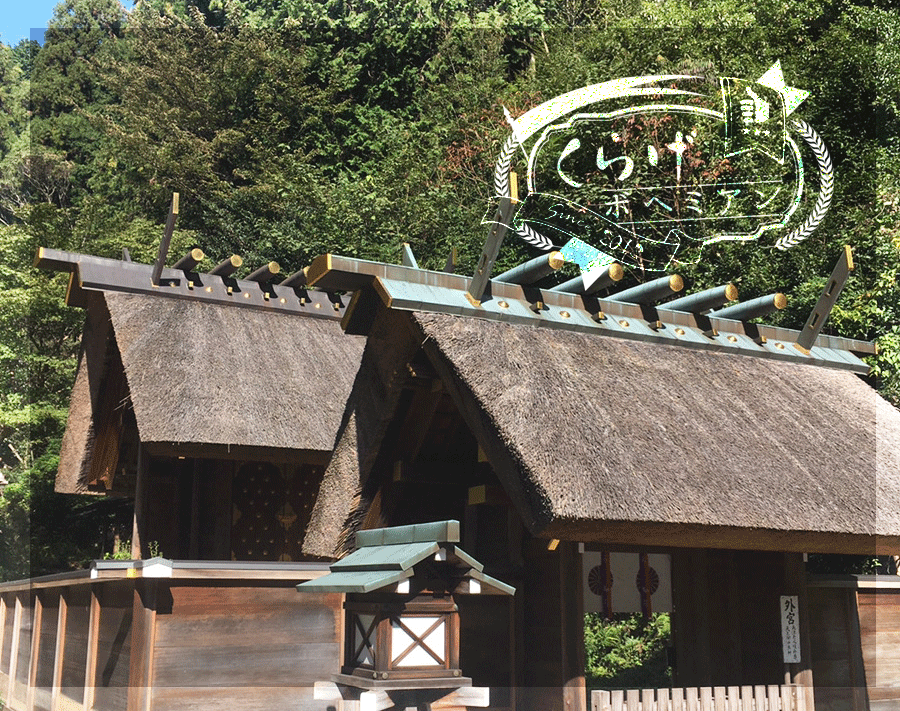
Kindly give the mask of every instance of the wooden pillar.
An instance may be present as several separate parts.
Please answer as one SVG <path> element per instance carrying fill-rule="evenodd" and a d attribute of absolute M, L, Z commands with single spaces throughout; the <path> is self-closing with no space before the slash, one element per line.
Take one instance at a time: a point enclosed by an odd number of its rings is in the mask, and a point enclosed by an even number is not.
<path fill-rule="evenodd" d="M 0 594 L 0 673 L 4 673 L 3 661 L 2 657 L 3 653 L 5 638 L 6 621 L 8 612 L 8 606 L 6 600 L 6 596 Z"/>
<path fill-rule="evenodd" d="M 129 680 L 127 711 L 147 711 L 151 708 L 155 636 L 156 628 L 156 612 L 159 581 L 152 579 L 137 579 L 135 583 L 133 602 Z"/>
<path fill-rule="evenodd" d="M 143 558 L 144 543 L 143 539 L 146 529 L 146 518 L 145 514 L 147 506 L 146 498 L 147 494 L 148 463 L 148 456 L 141 441 L 138 445 L 133 524 L 131 547 L 131 558 L 137 560 Z"/>
<path fill-rule="evenodd" d="M 90 711 L 94 705 L 98 652 L 100 615 L 101 609 L 99 596 L 101 591 L 97 584 L 92 584 L 91 588 L 90 603 L 85 670 L 85 677 L 83 699 L 84 711 Z"/>
<path fill-rule="evenodd" d="M 798 596 L 799 616 L 800 654 L 801 662 L 785 665 L 785 682 L 801 686 L 805 697 L 807 709 L 814 709 L 814 694 L 812 666 L 811 660 L 809 600 L 803 555 L 799 553 L 785 553 L 785 595 L 794 595 Z"/>
<path fill-rule="evenodd" d="M 68 588 L 64 587 L 59 590 L 59 603 L 52 684 L 51 701 L 51 711 L 58 711 L 60 707 L 60 701 L 62 685 L 62 679 L 66 647 L 66 635 L 68 604 L 67 600 Z"/>
<path fill-rule="evenodd" d="M 40 663 L 40 642 L 43 612 L 43 601 L 40 593 L 36 591 L 34 601 L 30 659 L 29 663 L 28 682 L 26 696 L 26 707 L 27 711 L 32 711 L 35 707 L 35 694 L 37 681 L 38 667 Z"/>
<path fill-rule="evenodd" d="M 692 570 L 694 577 L 695 592 L 693 613 L 695 618 L 697 634 L 695 642 L 695 664 L 696 676 L 690 685 L 703 686 L 711 686 L 713 682 L 711 651 L 710 607 L 712 603 L 709 592 L 710 581 L 708 572 L 709 551 L 699 549 L 691 551 Z"/>
<path fill-rule="evenodd" d="M 17 592 L 15 600 L 15 608 L 10 653 L 9 678 L 8 688 L 5 699 L 7 706 L 11 704 L 14 698 L 15 682 L 17 671 L 21 630 L 21 625 L 23 612 L 23 608 L 20 596 Z"/>
<path fill-rule="evenodd" d="M 848 588 L 844 597 L 847 620 L 847 646 L 853 701 L 853 711 L 868 711 L 868 699 L 865 670 L 862 655 L 862 641 L 859 616 L 859 595 L 858 588 Z"/>
<path fill-rule="evenodd" d="M 549 550 L 547 540 L 528 539 L 524 547 L 526 555 L 523 586 L 524 625 L 521 639 L 524 651 L 522 682 L 525 687 L 517 699 L 521 711 L 581 711 L 586 708 L 583 639 L 583 604 L 579 588 L 581 583 L 580 556 L 575 542 L 559 542 Z"/>
<path fill-rule="evenodd" d="M 726 655 L 727 653 L 729 667 L 727 685 L 740 685 L 745 683 L 743 664 L 743 644 L 741 626 L 742 603 L 738 569 L 739 564 L 735 551 L 727 551 L 727 600 L 726 605 L 728 625 L 727 635 L 728 641 Z M 717 680 L 716 684 L 721 684 L 721 681 Z"/>
<path fill-rule="evenodd" d="M 189 555 L 189 559 L 196 560 L 200 558 L 200 492 L 201 484 L 200 463 L 200 459 L 194 459 L 192 466 L 191 499 L 190 520 Z"/>
<path fill-rule="evenodd" d="M 584 609 L 582 577 L 583 573 L 582 558 L 578 543 L 564 542 L 559 545 L 560 564 L 561 613 L 562 637 L 563 700 L 566 711 L 585 711 L 587 707 L 585 676 L 584 619 Z"/>

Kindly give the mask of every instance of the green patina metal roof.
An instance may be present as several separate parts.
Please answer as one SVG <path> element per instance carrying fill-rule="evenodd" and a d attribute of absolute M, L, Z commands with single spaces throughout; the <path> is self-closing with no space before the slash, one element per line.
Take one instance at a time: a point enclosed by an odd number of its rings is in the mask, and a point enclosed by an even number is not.
<path fill-rule="evenodd" d="M 348 556 L 332 565 L 331 572 L 360 571 L 407 570 L 413 566 L 438 552 L 440 548 L 437 542 L 420 542 L 416 543 L 393 545 L 377 545 L 359 548 Z"/>
<path fill-rule="evenodd" d="M 483 573 L 483 565 L 455 545 L 459 540 L 459 521 L 443 521 L 431 523 L 361 531 L 356 534 L 357 549 L 347 557 L 332 564 L 328 575 L 299 584 L 297 590 L 303 592 L 324 592 L 367 593 L 396 584 L 413 576 L 415 566 L 428 559 L 447 561 L 465 576 L 502 594 L 513 595 L 516 589 Z"/>
<path fill-rule="evenodd" d="M 318 592 L 331 593 L 335 592 L 352 593 L 368 593 L 397 583 L 412 576 L 412 569 L 408 570 L 386 571 L 367 571 L 333 572 L 321 578 L 308 581 L 297 586 L 298 591 L 305 592 Z"/>

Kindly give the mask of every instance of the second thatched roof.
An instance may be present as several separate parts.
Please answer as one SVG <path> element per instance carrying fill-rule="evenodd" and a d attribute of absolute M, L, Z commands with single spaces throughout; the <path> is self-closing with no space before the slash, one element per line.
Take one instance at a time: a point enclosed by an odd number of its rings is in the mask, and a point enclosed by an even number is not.
<path fill-rule="evenodd" d="M 416 313 L 407 317 L 435 368 L 457 397 L 459 409 L 533 534 L 543 537 L 584 541 L 833 552 L 874 552 L 876 544 L 900 546 L 900 413 L 853 373 L 780 361 L 437 314 Z M 357 460 L 350 451 L 357 433 L 345 431 L 327 472 L 319 507 L 331 513 L 308 538 L 323 547 L 347 534 L 337 521 L 353 519 L 351 486 L 360 486 Z"/>
<path fill-rule="evenodd" d="M 89 310 L 82 357 L 70 407 L 70 416 L 62 449 L 57 489 L 61 491 L 84 491 L 84 478 L 91 458 L 102 394 L 118 368 L 122 368 L 141 443 L 192 444 L 221 448 L 238 447 L 266 450 L 308 450 L 329 453 L 360 361 L 364 339 L 342 334 L 338 321 L 266 312 L 170 298 L 106 292 Z"/>

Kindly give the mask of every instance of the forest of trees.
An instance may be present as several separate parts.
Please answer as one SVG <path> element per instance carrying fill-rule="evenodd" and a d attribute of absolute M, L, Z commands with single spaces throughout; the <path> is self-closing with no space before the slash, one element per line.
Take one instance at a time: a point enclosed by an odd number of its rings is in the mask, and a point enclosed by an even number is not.
<path fill-rule="evenodd" d="M 38 245 L 118 258 L 126 246 L 136 261 L 153 261 L 173 191 L 181 194 L 181 211 L 171 253 L 199 245 L 213 260 L 240 253 L 249 267 L 275 259 L 288 274 L 325 252 L 396 262 L 402 242 L 409 242 L 423 267 L 442 268 L 451 250 L 459 252 L 459 272 L 471 272 L 487 231 L 481 223 L 491 192 L 493 164 L 509 130 L 501 107 L 516 115 L 565 91 L 616 77 L 705 71 L 756 78 L 780 58 L 789 84 L 811 91 L 802 114 L 823 136 L 835 161 L 837 186 L 829 215 L 813 237 L 786 253 L 721 243 L 710 259 L 683 271 L 692 290 L 733 279 L 744 299 L 778 290 L 788 293 L 790 307 L 768 320 L 796 328 L 803 324 L 844 244 L 852 244 L 858 265 L 825 331 L 879 342 L 879 354 L 871 359 L 873 384 L 900 406 L 900 19 L 888 0 L 555 0 L 201 0 L 141 0 L 130 9 L 113 0 L 66 0 L 57 6 L 42 46 L 28 41 L 0 48 L 0 469 L 10 483 L 0 498 L 0 575 L 7 579 L 68 569 L 100 554 L 101 534 L 123 514 L 117 503 L 52 494 L 53 481 L 84 314 L 64 306 L 65 279 L 31 268 Z M 531 255 L 525 244 L 507 241 L 498 269 Z"/>

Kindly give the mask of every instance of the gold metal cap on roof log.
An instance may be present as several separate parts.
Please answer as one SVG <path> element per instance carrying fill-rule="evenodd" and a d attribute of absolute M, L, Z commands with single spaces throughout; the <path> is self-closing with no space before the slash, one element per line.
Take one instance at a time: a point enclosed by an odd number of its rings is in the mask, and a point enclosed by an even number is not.
<path fill-rule="evenodd" d="M 237 269 L 241 267 L 243 263 L 243 259 L 237 255 L 233 255 L 219 264 L 210 271 L 210 274 L 226 277 L 230 276 L 235 273 Z"/>

